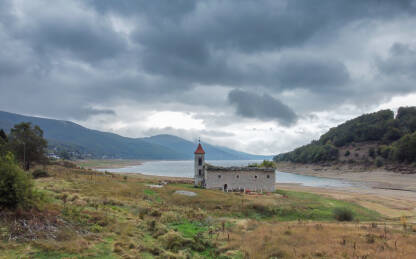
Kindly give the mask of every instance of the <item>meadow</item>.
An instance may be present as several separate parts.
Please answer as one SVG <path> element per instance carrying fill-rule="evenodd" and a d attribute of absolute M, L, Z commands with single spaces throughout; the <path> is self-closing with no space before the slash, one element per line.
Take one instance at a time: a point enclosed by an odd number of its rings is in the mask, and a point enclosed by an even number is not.
<path fill-rule="evenodd" d="M 320 195 L 279 189 L 274 193 L 262 195 L 250 195 L 194 188 L 189 180 L 165 178 L 163 187 L 155 188 L 151 186 L 160 182 L 160 178 L 143 177 L 139 175 L 103 173 L 81 168 L 67 163 L 51 165 L 41 169 L 48 171 L 49 176 L 34 180 L 45 201 L 32 211 L 0 211 L 0 258 L 381 258 L 411 258 L 415 253 L 416 229 L 403 218 L 399 221 L 390 219 L 357 204 Z M 337 220 L 336 210 L 346 211 L 351 217 L 341 221 Z M 195 192 L 197 196 L 186 196 L 174 193 L 179 190 Z"/>

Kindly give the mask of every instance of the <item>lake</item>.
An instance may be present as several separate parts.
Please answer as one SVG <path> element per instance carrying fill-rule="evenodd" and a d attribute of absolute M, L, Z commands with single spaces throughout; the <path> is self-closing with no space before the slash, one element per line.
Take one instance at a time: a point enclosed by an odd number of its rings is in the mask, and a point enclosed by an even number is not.
<path fill-rule="evenodd" d="M 141 173 L 151 175 L 177 177 L 185 177 L 192 178 L 194 175 L 194 160 L 186 160 L 184 161 L 149 161 L 145 162 L 141 165 L 121 168 L 103 169 L 98 170 L 103 171 L 125 173 Z M 300 184 L 305 186 L 318 187 L 334 187 L 339 188 L 352 186 L 353 184 L 342 180 L 319 177 L 302 175 L 284 172 L 280 172 L 276 170 L 276 183 L 287 183 Z M 219 166 L 245 166 L 251 163 L 260 163 L 263 161 L 253 160 L 212 160 L 205 162 Z"/>

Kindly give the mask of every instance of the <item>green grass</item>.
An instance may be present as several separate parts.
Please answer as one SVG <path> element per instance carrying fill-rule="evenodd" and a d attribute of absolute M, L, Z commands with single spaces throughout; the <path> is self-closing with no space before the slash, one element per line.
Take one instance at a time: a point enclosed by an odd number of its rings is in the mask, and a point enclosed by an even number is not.
<path fill-rule="evenodd" d="M 182 234 L 185 238 L 191 238 L 195 237 L 198 233 L 202 233 L 207 231 L 209 227 L 205 226 L 199 222 L 191 222 L 187 221 L 179 224 L 171 224 L 170 227 L 176 230 Z"/>
<path fill-rule="evenodd" d="M 152 197 L 152 199 L 153 199 L 157 202 L 161 202 L 162 200 L 158 193 L 151 189 L 144 189 L 143 191 L 145 195 Z"/>
<path fill-rule="evenodd" d="M 351 202 L 339 200 L 315 194 L 300 192 L 279 190 L 275 192 L 287 197 L 288 202 L 274 211 L 278 219 L 283 221 L 300 220 L 334 221 L 334 209 L 339 208 L 344 208 L 352 211 L 356 220 L 363 221 L 372 221 L 381 219 L 381 215 L 378 213 Z"/>

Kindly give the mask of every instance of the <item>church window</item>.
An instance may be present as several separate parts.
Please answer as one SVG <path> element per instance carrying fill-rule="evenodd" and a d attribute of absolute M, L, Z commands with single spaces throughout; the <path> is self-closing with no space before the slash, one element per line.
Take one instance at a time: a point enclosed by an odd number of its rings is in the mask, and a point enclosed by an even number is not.
<path fill-rule="evenodd" d="M 253 177 L 256 179 L 259 177 L 256 175 Z"/>
<path fill-rule="evenodd" d="M 270 177 L 270 175 L 267 175 L 267 179 L 271 178 Z"/>
<path fill-rule="evenodd" d="M 221 178 L 221 175 L 218 175 L 218 178 Z"/>
<path fill-rule="evenodd" d="M 236 175 L 236 178 L 239 179 L 239 175 Z"/>
<path fill-rule="evenodd" d="M 199 176 L 203 175 L 202 174 L 202 170 L 200 168 L 199 170 Z"/>
<path fill-rule="evenodd" d="M 202 158 L 199 158 L 198 161 L 199 166 L 203 165 L 202 164 Z"/>

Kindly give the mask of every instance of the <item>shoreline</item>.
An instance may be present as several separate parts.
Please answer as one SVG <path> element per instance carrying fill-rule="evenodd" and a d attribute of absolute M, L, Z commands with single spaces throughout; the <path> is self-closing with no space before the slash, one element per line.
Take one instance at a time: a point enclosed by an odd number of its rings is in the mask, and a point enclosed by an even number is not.
<path fill-rule="evenodd" d="M 89 160 L 78 160 L 74 161 L 75 164 L 80 167 L 96 170 L 97 169 L 117 169 L 131 166 L 135 166 L 142 165 L 147 160 L 129 160 L 119 159 L 111 160 L 113 159 L 104 160 L 96 159 L 93 159 Z"/>
<path fill-rule="evenodd" d="M 342 180 L 353 183 L 357 183 L 364 184 L 373 189 L 400 190 L 398 191 L 416 192 L 416 174 L 402 174 L 382 169 L 366 170 L 358 170 L 350 169 L 346 170 L 342 168 L 323 167 L 315 165 L 286 163 L 279 163 L 277 167 L 278 171 L 293 173 L 300 175 L 319 177 Z"/>

